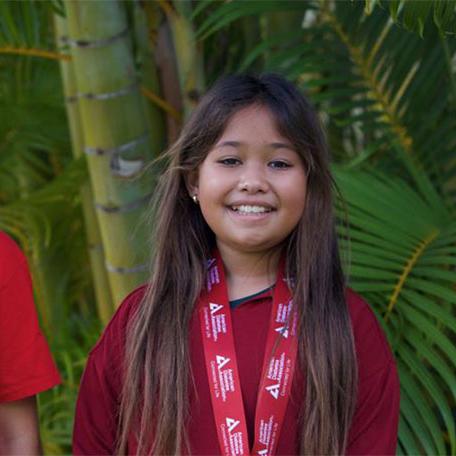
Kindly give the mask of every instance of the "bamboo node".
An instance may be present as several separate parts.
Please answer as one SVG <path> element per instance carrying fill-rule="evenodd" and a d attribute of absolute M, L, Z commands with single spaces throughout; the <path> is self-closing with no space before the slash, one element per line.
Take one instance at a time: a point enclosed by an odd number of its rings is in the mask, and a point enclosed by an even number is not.
<path fill-rule="evenodd" d="M 146 263 L 140 264 L 130 267 L 120 267 L 111 265 L 107 260 L 105 261 L 106 269 L 110 272 L 121 274 L 132 274 L 142 272 L 144 272 L 148 270 L 148 264 Z"/>
<path fill-rule="evenodd" d="M 127 95 L 136 90 L 139 86 L 137 82 L 135 82 L 123 88 L 116 91 L 100 93 L 97 94 L 89 92 L 87 93 L 77 93 L 73 95 L 66 97 L 65 100 L 70 103 L 82 98 L 90 100 L 106 100 L 118 97 Z"/>
<path fill-rule="evenodd" d="M 86 49 L 103 47 L 107 46 L 120 39 L 125 37 L 128 33 L 128 27 L 121 31 L 115 34 L 110 37 L 94 40 L 78 39 L 74 39 L 67 36 L 62 36 L 59 38 L 60 42 L 74 48 L 81 48 Z"/>
<path fill-rule="evenodd" d="M 84 147 L 84 152 L 89 155 L 99 155 L 97 156 L 106 155 L 110 155 L 119 154 L 125 152 L 134 148 L 140 144 L 147 142 L 149 135 L 148 131 L 134 139 L 126 143 L 110 148 L 95 147 L 89 146 Z"/>
<path fill-rule="evenodd" d="M 120 206 L 112 205 L 106 205 L 101 203 L 93 202 L 96 209 L 106 213 L 124 213 L 133 211 L 142 206 L 148 203 L 153 194 L 154 193 L 149 193 L 137 199 Z"/>

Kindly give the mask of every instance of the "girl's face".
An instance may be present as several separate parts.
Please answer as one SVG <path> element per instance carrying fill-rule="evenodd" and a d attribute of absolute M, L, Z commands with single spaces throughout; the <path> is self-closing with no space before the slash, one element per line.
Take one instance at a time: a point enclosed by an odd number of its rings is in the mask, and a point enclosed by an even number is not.
<path fill-rule="evenodd" d="M 278 132 L 273 115 L 266 107 L 254 105 L 246 108 L 233 115 L 220 139 L 212 148 L 198 169 L 198 173 L 190 184 L 191 194 L 197 195 L 202 213 L 209 226 L 215 234 L 220 251 L 227 249 L 245 253 L 265 253 L 279 246 L 296 226 L 304 211 L 306 192 L 306 171 L 302 160 L 289 141 Z"/>

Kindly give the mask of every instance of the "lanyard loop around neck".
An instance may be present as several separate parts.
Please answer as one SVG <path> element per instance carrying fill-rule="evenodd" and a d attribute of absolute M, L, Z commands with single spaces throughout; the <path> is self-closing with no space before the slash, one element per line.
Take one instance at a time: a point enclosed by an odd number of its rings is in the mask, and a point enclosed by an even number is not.
<path fill-rule="evenodd" d="M 257 401 L 255 417 L 255 434 L 252 452 L 250 452 L 248 434 L 235 349 L 233 329 L 222 260 L 217 251 L 214 257 L 208 262 L 206 289 L 202 292 L 197 306 L 200 321 L 207 374 L 220 449 L 223 456 L 237 456 L 253 454 L 269 456 L 276 454 L 278 440 L 290 394 L 297 354 L 297 316 L 284 274 L 284 261 L 280 262 L 279 270 L 275 289 Z"/>

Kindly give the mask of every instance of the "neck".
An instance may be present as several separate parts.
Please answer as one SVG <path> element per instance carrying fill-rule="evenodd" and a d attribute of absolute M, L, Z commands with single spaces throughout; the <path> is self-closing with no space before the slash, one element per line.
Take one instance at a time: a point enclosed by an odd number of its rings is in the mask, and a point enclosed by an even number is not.
<path fill-rule="evenodd" d="M 235 300 L 257 292 L 274 284 L 276 279 L 278 265 L 281 253 L 281 249 L 277 248 L 264 252 L 240 252 L 231 248 L 228 246 L 219 244 L 218 246 L 221 257 L 223 261 L 228 292 L 229 300 Z"/>

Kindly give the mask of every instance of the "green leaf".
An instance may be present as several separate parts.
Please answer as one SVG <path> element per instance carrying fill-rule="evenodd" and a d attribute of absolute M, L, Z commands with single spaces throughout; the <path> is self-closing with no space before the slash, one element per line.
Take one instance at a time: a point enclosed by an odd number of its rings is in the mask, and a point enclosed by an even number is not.
<path fill-rule="evenodd" d="M 426 391 L 432 399 L 444 421 L 448 431 L 448 435 L 455 436 L 455 425 L 452 413 L 444 394 L 431 376 L 423 366 L 416 358 L 416 355 L 411 352 L 405 345 L 402 345 L 400 351 L 400 357 L 411 370 L 414 374 L 416 379 L 422 384 Z M 445 454 L 445 445 L 442 434 L 439 430 L 439 420 L 431 410 L 416 383 L 411 381 L 407 381 L 407 393 L 413 402 L 414 401 L 422 417 L 426 422 L 426 427 L 432 435 L 438 449 L 437 454 Z M 401 382 L 407 374 L 405 370 L 401 370 Z M 456 441 L 452 438 L 451 445 L 454 451 Z"/>
<path fill-rule="evenodd" d="M 399 420 L 399 424 L 398 437 L 399 442 L 404 448 L 404 455 L 417 455 L 421 453 L 421 452 L 418 448 L 417 444 L 410 427 L 404 419 L 403 416 L 403 412 L 401 412 Z"/>
<path fill-rule="evenodd" d="M 308 7 L 308 3 L 301 0 L 294 1 L 284 0 L 280 1 L 274 0 L 258 0 L 253 2 L 238 0 L 233 0 L 226 3 L 220 3 L 221 6 L 214 10 L 196 32 L 197 37 L 202 40 L 206 39 L 212 34 L 236 20 L 242 17 L 276 11 L 300 11 L 304 12 Z"/>
<path fill-rule="evenodd" d="M 403 315 L 410 324 L 427 336 L 429 342 L 436 344 L 450 359 L 456 359 L 456 349 L 451 341 L 439 327 L 431 322 L 420 312 L 418 312 L 410 306 L 405 308 Z"/>
<path fill-rule="evenodd" d="M 445 385 L 451 392 L 450 403 L 456 399 L 456 376 L 454 366 L 450 366 L 447 361 L 443 359 L 439 353 L 427 344 L 425 340 L 419 332 L 409 328 L 407 331 L 407 339 L 410 343 L 413 348 L 414 346 L 419 355 L 427 360 L 431 366 L 440 377 L 445 384 Z"/>
<path fill-rule="evenodd" d="M 403 20 L 404 24 L 408 29 L 417 31 L 422 38 L 423 35 L 424 25 L 431 9 L 435 1 L 423 0 L 408 0 L 403 2 Z"/>
<path fill-rule="evenodd" d="M 435 318 L 445 325 L 446 328 L 456 333 L 456 317 L 446 310 L 440 303 L 421 293 L 408 287 L 401 290 L 401 295 L 408 303 L 401 302 L 401 308 L 405 314 L 409 312 L 409 304 L 423 312 L 427 313 L 430 317 Z"/>
<path fill-rule="evenodd" d="M 442 0 L 434 2 L 434 13 L 433 18 L 435 23 L 439 29 L 446 31 L 455 31 L 455 14 L 456 0 Z"/>
<path fill-rule="evenodd" d="M 401 410 L 403 411 L 403 415 L 409 426 L 412 430 L 414 438 L 419 442 L 419 444 L 423 449 L 417 454 L 430 454 L 428 455 L 438 454 L 436 449 L 432 443 L 431 437 L 419 413 L 419 409 L 412 401 L 408 392 L 411 388 L 411 384 L 412 380 L 404 374 L 404 372 L 399 366 L 399 374 L 401 378 Z"/>

